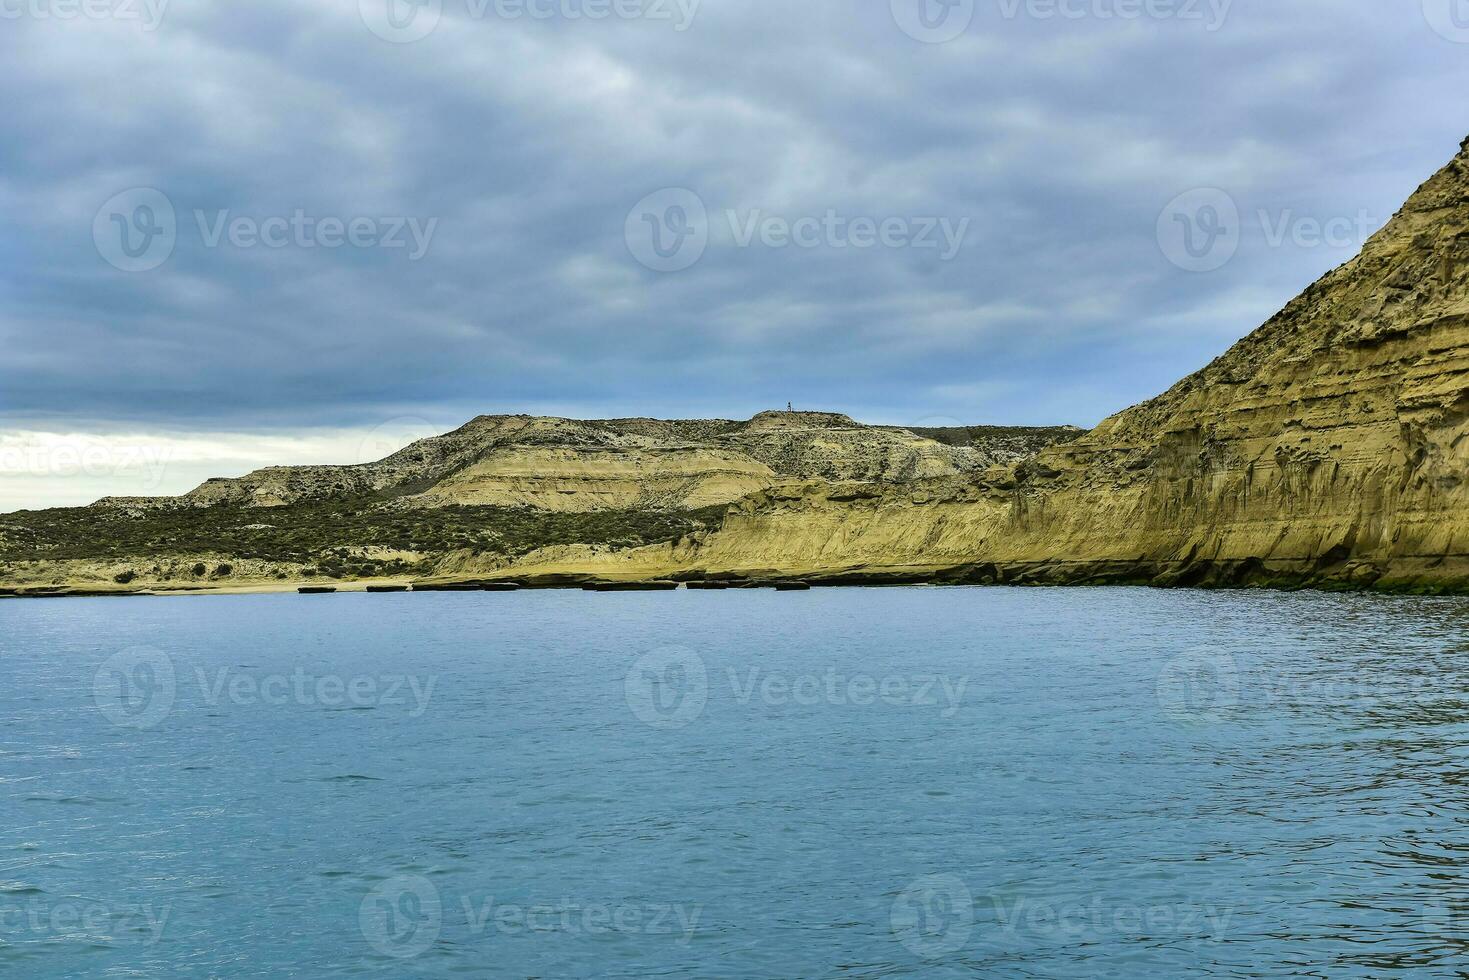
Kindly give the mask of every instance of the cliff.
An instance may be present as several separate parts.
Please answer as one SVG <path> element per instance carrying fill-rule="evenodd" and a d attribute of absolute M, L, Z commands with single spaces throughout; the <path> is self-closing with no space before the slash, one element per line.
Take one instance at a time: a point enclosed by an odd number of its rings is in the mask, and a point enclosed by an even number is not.
<path fill-rule="evenodd" d="M 1080 435 L 1078 428 L 911 430 L 862 424 L 835 413 L 767 412 L 745 421 L 624 419 L 588 421 L 524 416 L 482 416 L 443 436 L 421 440 L 378 462 L 352 466 L 271 467 L 238 478 L 214 479 L 179 497 L 103 499 L 91 507 L 0 515 L 0 589 L 92 586 L 143 589 L 284 587 L 324 579 L 338 582 L 497 573 L 570 555 L 634 555 L 641 546 L 691 539 L 719 528 L 731 504 L 793 484 L 805 486 L 903 486 L 964 476 L 1023 458 L 1048 445 Z"/>
<path fill-rule="evenodd" d="M 1271 584 L 1463 590 L 1469 581 L 1469 195 L 1468 139 L 1457 157 L 1421 187 L 1357 257 L 1328 274 L 1220 358 L 1152 400 L 1113 416 L 1079 439 L 1043 449 L 1032 459 L 974 478 L 852 494 L 814 486 L 797 493 L 763 493 L 742 503 L 714 536 L 679 561 L 714 569 L 751 565 L 841 575 L 944 577 L 985 581 L 1134 581 L 1161 584 Z"/>
<path fill-rule="evenodd" d="M 867 426 L 830 413 L 765 413 L 747 421 L 572 420 L 490 415 L 367 466 L 278 468 L 209 483 L 180 498 L 99 502 L 93 509 L 0 516 L 0 584 L 104 582 L 171 587 L 326 576 L 350 580 L 393 575 L 514 578 L 548 583 L 607 578 L 799 576 L 818 580 L 1304 586 L 1469 592 L 1469 144 L 1458 156 L 1422 186 L 1358 256 L 1326 275 L 1224 355 L 1159 396 L 1107 419 L 1093 431 L 990 429 L 912 430 Z"/>

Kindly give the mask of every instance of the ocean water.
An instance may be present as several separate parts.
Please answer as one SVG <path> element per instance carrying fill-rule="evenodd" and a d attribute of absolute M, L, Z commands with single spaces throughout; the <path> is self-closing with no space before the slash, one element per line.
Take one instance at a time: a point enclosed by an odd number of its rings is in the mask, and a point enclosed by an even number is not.
<path fill-rule="evenodd" d="M 0 601 L 0 977 L 70 977 L 1332 977 L 1469 976 L 1469 601 L 1304 594 L 920 588 L 643 594 L 519 593 Z"/>

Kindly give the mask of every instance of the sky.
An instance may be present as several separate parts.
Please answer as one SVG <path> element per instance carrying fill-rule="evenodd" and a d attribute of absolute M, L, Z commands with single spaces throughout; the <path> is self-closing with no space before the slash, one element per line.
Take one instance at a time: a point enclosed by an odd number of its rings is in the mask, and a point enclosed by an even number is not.
<path fill-rule="evenodd" d="M 1469 0 L 446 0 L 0 0 L 0 511 L 87 503 L 105 494 L 167 494 L 267 464 L 363 462 L 482 413 L 739 418 L 788 403 L 887 424 L 1094 424 L 1204 365 L 1359 247 L 1469 134 Z"/>

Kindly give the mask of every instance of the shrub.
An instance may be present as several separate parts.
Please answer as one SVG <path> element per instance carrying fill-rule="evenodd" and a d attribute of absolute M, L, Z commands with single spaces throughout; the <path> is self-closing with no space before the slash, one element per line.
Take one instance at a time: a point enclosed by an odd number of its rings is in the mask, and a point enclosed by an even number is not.
<path fill-rule="evenodd" d="M 130 569 L 113 576 L 113 581 L 119 584 L 128 584 L 136 578 L 136 573 Z"/>
<path fill-rule="evenodd" d="M 191 571 L 194 576 L 202 576 L 206 574 L 207 568 L 204 563 L 200 562 L 193 565 Z"/>
<path fill-rule="evenodd" d="M 223 577 L 231 575 L 233 571 L 233 566 L 229 563 L 222 563 L 216 567 L 214 575 Z"/>

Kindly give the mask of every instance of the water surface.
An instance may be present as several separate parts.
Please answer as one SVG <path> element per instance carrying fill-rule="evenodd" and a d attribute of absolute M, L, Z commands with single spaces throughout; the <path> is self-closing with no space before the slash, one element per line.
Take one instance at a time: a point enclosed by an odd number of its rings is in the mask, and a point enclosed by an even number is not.
<path fill-rule="evenodd" d="M 641 594 L 575 593 L 264 596 L 0 601 L 0 975 L 22 977 L 817 977 L 1464 976 L 1469 955 L 1469 693 L 1469 603 L 1457 600 L 1242 593 L 952 588 Z"/>

